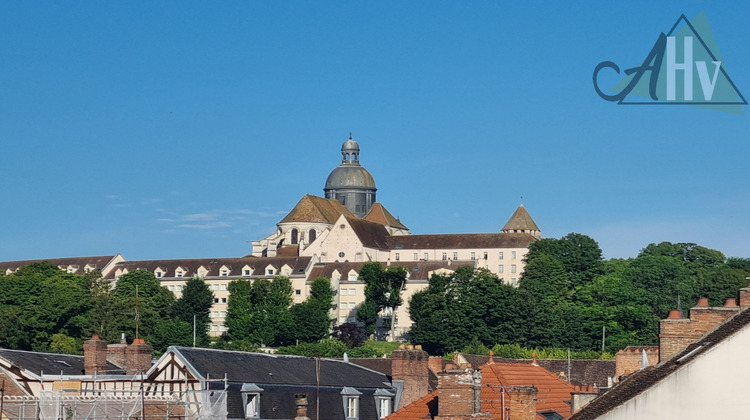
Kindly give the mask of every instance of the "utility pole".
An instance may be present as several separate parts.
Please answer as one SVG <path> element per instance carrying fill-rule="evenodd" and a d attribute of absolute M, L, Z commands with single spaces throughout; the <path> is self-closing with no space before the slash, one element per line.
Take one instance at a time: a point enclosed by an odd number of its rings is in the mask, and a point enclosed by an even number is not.
<path fill-rule="evenodd" d="M 196 347 L 196 314 L 194 314 L 193 317 L 193 347 Z"/>
<path fill-rule="evenodd" d="M 603 325 L 602 332 L 602 337 L 601 352 L 603 353 L 605 349 L 606 328 L 606 327 L 607 326 Z"/>

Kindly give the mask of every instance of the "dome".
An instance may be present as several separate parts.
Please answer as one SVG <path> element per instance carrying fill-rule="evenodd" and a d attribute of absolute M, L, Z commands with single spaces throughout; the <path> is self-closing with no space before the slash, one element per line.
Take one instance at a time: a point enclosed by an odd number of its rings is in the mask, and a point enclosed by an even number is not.
<path fill-rule="evenodd" d="M 350 137 L 348 140 L 343 143 L 342 148 L 342 152 L 351 151 L 349 152 L 354 151 L 359 152 L 360 148 L 358 143 Z"/>
<path fill-rule="evenodd" d="M 342 165 L 334 169 L 327 178 L 325 185 L 325 190 L 348 188 L 353 188 L 376 189 L 375 182 L 373 177 L 368 170 L 361 166 L 346 166 Z"/>

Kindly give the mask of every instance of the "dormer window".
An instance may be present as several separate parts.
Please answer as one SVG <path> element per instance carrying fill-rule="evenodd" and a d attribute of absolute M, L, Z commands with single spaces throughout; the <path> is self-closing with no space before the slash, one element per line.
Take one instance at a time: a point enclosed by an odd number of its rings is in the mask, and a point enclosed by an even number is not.
<path fill-rule="evenodd" d="M 155 273 L 157 278 L 161 278 L 163 273 L 160 271 L 158 271 Z"/>
<path fill-rule="evenodd" d="M 362 393 L 351 387 L 344 387 L 341 392 L 343 400 L 344 409 L 346 420 L 359 420 L 359 400 Z"/>
<path fill-rule="evenodd" d="M 393 393 L 385 389 L 377 389 L 374 395 L 379 419 L 383 419 L 392 413 L 392 403 L 394 395 Z"/>
<path fill-rule="evenodd" d="M 260 419 L 260 400 L 262 389 L 255 384 L 251 383 L 244 383 L 241 388 L 241 392 L 245 416 L 244 419 Z"/>

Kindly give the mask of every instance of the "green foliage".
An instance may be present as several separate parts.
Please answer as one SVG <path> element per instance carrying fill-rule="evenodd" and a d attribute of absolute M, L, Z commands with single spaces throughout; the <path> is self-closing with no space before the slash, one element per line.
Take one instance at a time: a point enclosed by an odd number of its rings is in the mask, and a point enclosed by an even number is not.
<path fill-rule="evenodd" d="M 75 338 L 66 335 L 61 333 L 57 333 L 52 335 L 50 345 L 50 351 L 54 353 L 71 354 L 78 354 L 79 345 Z"/>
<path fill-rule="evenodd" d="M 364 331 L 368 336 L 374 333 L 375 331 L 379 310 L 377 304 L 374 302 L 365 300 L 365 301 L 356 306 L 356 319 L 364 324 Z"/>
<path fill-rule="evenodd" d="M 192 326 L 195 318 L 196 344 L 199 346 L 207 346 L 210 340 L 208 334 L 208 330 L 210 323 L 209 315 L 214 299 L 213 293 L 202 278 L 193 277 L 187 281 L 183 288 L 181 297 L 174 303 L 175 325 L 177 330 L 184 329 L 184 323 L 190 324 L 190 346 L 192 343 Z"/>
<path fill-rule="evenodd" d="M 228 335 L 231 341 L 245 341 L 259 345 L 276 345 L 287 341 L 293 328 L 293 319 L 289 309 L 292 301 L 292 288 L 289 279 L 285 277 L 276 277 L 271 281 L 264 279 L 257 280 L 252 283 L 246 280 L 237 280 L 230 283 L 228 288 L 230 293 L 225 324 L 228 328 Z"/>
<path fill-rule="evenodd" d="M 129 310 L 125 313 L 129 315 L 128 325 L 122 327 L 131 340 L 135 335 L 135 314 L 137 306 L 139 336 L 144 337 L 153 347 L 156 353 L 165 352 L 164 342 L 160 336 L 169 327 L 164 325 L 172 323 L 174 313 L 175 297 L 166 287 L 162 287 L 159 281 L 152 272 L 144 270 L 135 270 L 121 276 L 118 280 L 114 292 L 115 297 Z"/>
<path fill-rule="evenodd" d="M 475 337 L 461 350 L 461 353 L 476 355 L 488 355 L 490 350 L 488 347 L 487 347 Z"/>
<path fill-rule="evenodd" d="M 300 343 L 300 345 L 280 347 L 277 350 L 277 354 L 306 356 L 309 357 L 324 357 L 339 358 L 343 357 L 344 352 L 348 351 L 346 345 L 340 341 L 332 338 L 324 339 L 317 343 Z"/>
<path fill-rule="evenodd" d="M 358 347 L 351 348 L 346 352 L 349 357 L 356 358 L 371 358 L 380 357 L 384 354 L 380 352 L 379 353 L 378 349 L 372 346 L 366 344 Z"/>
<path fill-rule="evenodd" d="M 545 347 L 539 348 L 529 348 L 523 347 L 517 344 L 499 344 L 492 347 L 493 355 L 500 358 L 517 359 L 532 359 L 535 353 L 538 359 L 568 359 L 568 349 L 562 348 Z M 570 359 L 600 359 L 605 360 L 612 359 L 615 357 L 610 353 L 603 353 L 591 350 L 586 350 L 582 351 L 570 351 Z"/>
<path fill-rule="evenodd" d="M 364 347 L 371 348 L 378 357 L 385 355 L 389 357 L 393 351 L 399 348 L 402 343 L 397 342 L 393 342 L 379 341 L 367 340 L 363 346 Z"/>
<path fill-rule="evenodd" d="M 311 283 L 311 293 L 309 298 L 305 302 L 292 306 L 290 309 L 292 321 L 290 330 L 285 342 L 292 343 L 297 341 L 304 342 L 315 342 L 327 337 L 333 320 L 330 315 L 330 311 L 333 303 L 334 295 L 330 280 L 324 277 L 315 278 Z"/>

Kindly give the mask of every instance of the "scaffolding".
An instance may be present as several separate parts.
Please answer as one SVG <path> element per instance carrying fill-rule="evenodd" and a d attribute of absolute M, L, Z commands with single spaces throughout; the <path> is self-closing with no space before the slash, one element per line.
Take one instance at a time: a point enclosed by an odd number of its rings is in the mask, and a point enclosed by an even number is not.
<path fill-rule="evenodd" d="M 217 419 L 226 420 L 227 416 L 226 397 L 226 390 L 210 390 L 184 391 L 168 394 L 118 390 L 99 390 L 94 393 L 78 395 L 62 391 L 42 391 L 39 397 L 4 396 L 0 401 L 0 420 L 36 420 L 119 419 L 124 420 L 131 419 L 154 420 L 160 419 L 201 420 Z"/>

